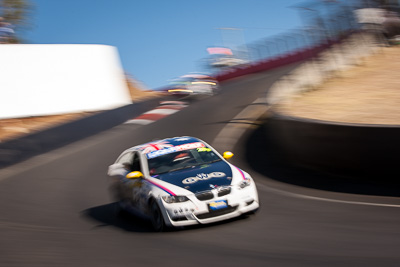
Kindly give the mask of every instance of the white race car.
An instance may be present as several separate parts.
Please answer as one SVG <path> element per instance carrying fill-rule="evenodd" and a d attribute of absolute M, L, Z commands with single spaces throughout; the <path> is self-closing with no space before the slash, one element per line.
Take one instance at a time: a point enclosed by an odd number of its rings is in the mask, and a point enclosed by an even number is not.
<path fill-rule="evenodd" d="M 247 213 L 253 213 L 259 209 L 258 193 L 254 181 L 249 174 L 226 161 L 234 155 L 230 152 L 225 152 L 223 157 L 213 148 L 203 141 L 193 137 L 175 137 L 143 144 L 127 149 L 121 154 L 113 165 L 109 166 L 108 175 L 112 177 L 111 193 L 122 209 L 132 213 L 149 217 L 155 230 L 160 232 L 166 227 L 172 227 L 211 223 L 228 219 Z"/>
<path fill-rule="evenodd" d="M 200 74 L 187 74 L 176 79 L 172 81 L 168 87 L 168 94 L 174 95 L 182 97 L 187 96 L 185 97 L 207 96 L 211 96 L 217 94 L 220 90 L 218 82 L 214 77 L 208 75 Z"/>

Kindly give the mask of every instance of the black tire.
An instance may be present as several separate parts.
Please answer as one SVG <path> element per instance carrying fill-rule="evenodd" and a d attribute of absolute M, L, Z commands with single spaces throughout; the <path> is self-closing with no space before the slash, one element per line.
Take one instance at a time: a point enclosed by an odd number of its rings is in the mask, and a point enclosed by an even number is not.
<path fill-rule="evenodd" d="M 155 200 L 152 200 L 150 203 L 151 217 L 151 221 L 153 228 L 156 232 L 161 232 L 166 228 L 163 216 L 159 207 Z"/>

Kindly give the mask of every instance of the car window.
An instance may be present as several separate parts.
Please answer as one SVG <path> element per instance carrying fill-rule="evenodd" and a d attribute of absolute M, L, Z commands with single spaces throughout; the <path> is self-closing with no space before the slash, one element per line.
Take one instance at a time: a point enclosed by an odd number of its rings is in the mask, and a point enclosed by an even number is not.
<path fill-rule="evenodd" d="M 140 161 L 140 158 L 138 153 L 135 153 L 133 159 L 131 169 L 131 171 L 138 171 L 142 172 Z"/>
<path fill-rule="evenodd" d="M 196 148 L 197 149 L 185 150 L 166 154 L 149 159 L 148 160 L 150 175 L 154 175 L 163 173 L 170 172 L 194 166 L 199 165 L 210 163 L 217 161 L 222 160 L 219 156 L 212 151 L 212 149 L 206 147 Z"/>

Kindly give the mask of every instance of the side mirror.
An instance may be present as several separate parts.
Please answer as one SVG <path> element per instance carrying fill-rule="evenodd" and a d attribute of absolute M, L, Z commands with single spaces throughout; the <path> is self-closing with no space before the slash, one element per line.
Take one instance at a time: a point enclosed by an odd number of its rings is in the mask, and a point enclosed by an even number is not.
<path fill-rule="evenodd" d="M 139 171 L 133 171 L 135 172 L 131 172 L 126 175 L 126 178 L 131 179 L 135 179 L 142 178 L 143 176 L 143 174 Z"/>
<path fill-rule="evenodd" d="M 233 157 L 235 155 L 233 153 L 229 151 L 225 151 L 223 154 L 223 158 L 227 160 Z"/>

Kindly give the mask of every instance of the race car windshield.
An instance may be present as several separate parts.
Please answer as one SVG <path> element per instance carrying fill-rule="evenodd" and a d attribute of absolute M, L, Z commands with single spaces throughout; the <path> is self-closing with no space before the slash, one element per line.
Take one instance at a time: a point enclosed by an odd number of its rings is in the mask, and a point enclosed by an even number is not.
<path fill-rule="evenodd" d="M 198 165 L 207 164 L 218 161 L 222 160 L 219 156 L 212 151 L 212 149 L 206 147 L 202 147 L 193 149 L 170 153 L 149 159 L 148 160 L 150 175 L 155 175 L 163 173 L 170 172 L 193 167 Z"/>

